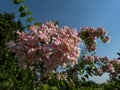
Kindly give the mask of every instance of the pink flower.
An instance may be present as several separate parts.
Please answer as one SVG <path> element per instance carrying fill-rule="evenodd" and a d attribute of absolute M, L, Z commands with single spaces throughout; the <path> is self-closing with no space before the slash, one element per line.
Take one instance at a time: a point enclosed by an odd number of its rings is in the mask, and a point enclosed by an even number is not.
<path fill-rule="evenodd" d="M 107 32 L 104 28 L 100 27 L 97 29 L 97 36 L 100 37 L 98 36 L 103 36 L 107 34 Z"/>
<path fill-rule="evenodd" d="M 103 73 L 103 69 L 97 69 L 96 74 L 101 76 Z"/>
<path fill-rule="evenodd" d="M 98 38 L 99 38 L 105 43 L 110 41 L 110 37 L 106 36 L 107 33 L 105 29 L 101 28 L 101 27 L 97 29 L 90 27 L 86 28 L 82 28 L 78 35 L 78 37 L 79 37 L 85 42 L 86 48 L 87 48 L 89 52 L 97 50 L 96 49 L 97 44 L 95 39 Z"/>
<path fill-rule="evenodd" d="M 85 58 L 85 62 L 89 63 L 94 62 L 95 59 L 94 56 L 86 56 Z"/>
<path fill-rule="evenodd" d="M 9 41 L 6 45 L 8 46 L 9 50 L 10 51 L 14 53 L 16 52 L 17 48 L 16 43 L 15 45 L 14 41 Z"/>
<path fill-rule="evenodd" d="M 107 65 L 107 71 L 111 73 L 115 72 L 113 65 L 110 63 Z"/>
<path fill-rule="evenodd" d="M 57 24 L 56 26 L 54 22 L 52 22 L 48 21 L 40 26 L 31 26 L 30 29 L 31 32 L 21 32 L 17 31 L 19 38 L 18 38 L 16 43 L 12 42 L 9 42 L 9 49 L 13 49 L 16 54 L 15 57 L 18 58 L 23 61 L 30 64 L 28 65 L 30 65 L 35 62 L 39 62 L 39 60 L 44 60 L 42 61 L 46 64 L 44 66 L 46 67 L 49 72 L 56 68 L 59 65 L 66 66 L 66 64 L 71 63 L 72 67 L 73 66 L 78 63 L 77 62 L 77 61 L 80 55 L 80 51 L 79 47 L 81 42 L 81 40 L 78 36 L 78 31 L 77 33 L 76 29 L 69 28 L 68 26 L 62 27 L 64 28 L 59 28 Z"/>
<path fill-rule="evenodd" d="M 85 41 L 85 44 L 88 50 L 89 51 L 93 51 L 97 48 L 96 47 L 97 44 L 95 39 L 101 36 L 101 35 L 105 37 L 106 33 L 106 31 L 102 28 L 100 28 L 96 29 L 91 27 L 87 28 L 83 28 L 79 34 L 76 29 L 65 26 L 60 28 L 59 26 L 54 23 L 56 22 L 53 22 L 49 21 L 39 26 L 31 26 L 30 28 L 30 32 L 26 32 L 24 31 L 22 32 L 18 31 L 16 32 L 19 37 L 16 42 L 11 41 L 7 44 L 10 51 L 14 53 L 15 53 L 15 57 L 21 62 L 25 62 L 23 63 L 19 63 L 23 68 L 27 66 L 28 64 L 28 67 L 35 63 L 39 64 L 40 61 L 44 62 L 44 67 L 45 67 L 47 71 L 45 72 L 50 72 L 57 68 L 59 64 L 60 65 L 64 67 L 68 64 L 70 64 L 73 68 L 78 62 L 78 60 L 80 56 L 80 51 L 81 39 Z M 98 59 L 96 56 L 96 58 L 93 56 L 88 56 L 85 58 L 86 62 L 94 62 L 94 60 Z M 105 40 L 108 41 L 110 40 L 106 36 Z M 99 74 L 101 73 L 99 69 Z"/>
<path fill-rule="evenodd" d="M 116 65 L 120 65 L 120 60 L 118 60 L 114 59 L 110 61 L 111 64 Z"/>
<path fill-rule="evenodd" d="M 94 59 L 97 61 L 101 59 L 97 56 L 94 56 Z"/>

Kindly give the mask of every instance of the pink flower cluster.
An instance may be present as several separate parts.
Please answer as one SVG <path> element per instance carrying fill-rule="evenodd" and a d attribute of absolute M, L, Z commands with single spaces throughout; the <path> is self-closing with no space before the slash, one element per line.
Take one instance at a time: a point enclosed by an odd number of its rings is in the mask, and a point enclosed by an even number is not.
<path fill-rule="evenodd" d="M 89 64 L 90 63 L 102 62 L 107 63 L 109 62 L 109 60 L 107 56 L 103 57 L 95 56 L 97 55 L 93 56 L 88 56 L 90 55 L 86 56 L 85 55 L 84 62 Z"/>
<path fill-rule="evenodd" d="M 100 75 L 100 76 L 104 73 L 106 73 L 104 72 L 111 73 L 109 74 L 113 77 L 117 77 L 117 76 L 120 72 L 120 60 L 115 59 L 111 60 L 107 59 L 109 58 L 105 56 L 105 57 L 91 56 L 85 56 L 84 60 L 83 61 L 85 65 L 94 64 L 96 66 L 95 75 Z"/>
<path fill-rule="evenodd" d="M 107 33 L 105 29 L 100 27 L 96 29 L 91 27 L 87 27 L 89 28 L 82 28 L 80 33 L 79 31 L 79 33 L 80 38 L 84 41 L 85 44 L 87 49 L 89 50 L 87 51 L 94 51 L 95 50 L 97 45 L 96 40 L 96 38 L 101 38 L 101 39 L 105 44 L 105 42 L 109 42 L 110 41 L 110 37 L 106 36 Z"/>
<path fill-rule="evenodd" d="M 15 58 L 17 58 L 19 62 L 19 65 L 24 69 L 26 69 L 28 66 L 31 70 L 31 72 L 34 68 L 31 66 L 34 64 L 39 66 L 42 61 L 44 65 L 44 67 L 48 73 L 54 70 L 60 65 L 65 68 L 67 64 L 71 64 L 72 67 L 78 63 L 78 60 L 80 56 L 80 49 L 81 39 L 84 41 L 87 48 L 89 52 L 93 51 L 95 50 L 97 45 L 96 40 L 96 38 L 101 38 L 101 39 L 104 43 L 110 41 L 110 37 L 106 36 L 107 33 L 106 32 L 103 28 L 96 28 L 98 29 L 92 28 L 81 28 L 83 29 L 79 32 L 76 31 L 78 30 L 65 26 L 60 28 L 55 22 L 51 22 L 49 21 L 39 26 L 31 26 L 29 32 L 21 32 L 17 31 L 16 33 L 17 33 L 19 37 L 15 42 L 13 41 L 11 41 L 7 43 L 9 50 L 10 51 L 14 53 L 15 53 Z M 107 57 L 89 56 L 86 56 L 83 61 L 83 64 L 87 65 L 92 64 L 96 65 L 94 66 L 99 66 L 101 67 L 97 67 L 95 72 L 97 76 L 98 75 L 102 75 L 104 72 L 108 72 L 112 74 L 115 72 L 120 73 L 120 70 L 116 67 L 120 66 L 120 62 L 118 60 L 114 60 L 110 61 Z"/>
<path fill-rule="evenodd" d="M 15 53 L 15 57 L 18 58 L 19 62 L 19 64 L 23 67 L 21 68 L 25 68 L 29 65 L 34 64 L 34 63 L 39 64 L 40 61 L 42 61 L 44 62 L 44 66 L 47 70 L 48 72 L 53 70 L 58 67 L 58 65 L 64 66 L 65 68 L 66 64 L 71 63 L 72 67 L 73 66 L 78 63 L 78 59 L 80 55 L 80 48 L 79 48 L 81 41 L 80 37 L 78 37 L 78 31 L 77 33 L 76 29 L 70 28 L 67 26 L 65 26 L 61 28 L 53 22 L 49 22 L 51 21 L 45 23 L 40 26 L 31 26 L 30 28 L 30 32 L 21 32 L 17 31 L 17 33 L 19 37 L 16 42 L 11 41 L 8 43 L 7 43 L 9 50 L 10 51 L 14 53 Z"/>

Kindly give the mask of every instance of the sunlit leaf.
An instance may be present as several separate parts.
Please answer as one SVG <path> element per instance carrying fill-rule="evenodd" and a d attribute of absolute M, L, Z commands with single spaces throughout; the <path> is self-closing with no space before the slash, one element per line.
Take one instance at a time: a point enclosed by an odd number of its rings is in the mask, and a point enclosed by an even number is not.
<path fill-rule="evenodd" d="M 30 11 L 27 12 L 28 16 L 29 15 L 33 13 Z"/>
<path fill-rule="evenodd" d="M 35 25 L 40 26 L 42 24 L 40 22 L 36 22 Z"/>
<path fill-rule="evenodd" d="M 31 17 L 27 19 L 27 22 L 31 22 L 35 19 L 32 17 Z"/>

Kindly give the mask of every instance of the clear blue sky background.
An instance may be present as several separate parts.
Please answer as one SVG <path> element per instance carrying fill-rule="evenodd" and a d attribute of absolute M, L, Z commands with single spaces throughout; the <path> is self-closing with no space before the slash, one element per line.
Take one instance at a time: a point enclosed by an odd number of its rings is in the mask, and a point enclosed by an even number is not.
<path fill-rule="evenodd" d="M 107 31 L 108 29 L 108 35 L 111 36 L 111 42 L 106 44 L 101 43 L 100 39 L 99 41 L 98 39 L 98 46 L 97 51 L 96 51 L 98 56 L 109 56 L 110 60 L 111 59 L 119 57 L 115 54 L 119 51 L 120 47 L 120 8 L 120 0 L 26 0 L 25 4 L 29 7 L 29 10 L 33 12 L 33 15 L 32 15 L 37 21 L 44 22 L 50 20 L 58 20 L 62 26 L 67 25 L 73 28 L 76 28 L 79 32 L 81 27 L 91 27 L 89 26 L 95 27 L 104 27 Z M 0 10 L 3 11 L 14 12 L 17 17 L 19 16 L 18 8 L 20 6 L 12 4 L 12 0 L 0 0 Z M 99 82 L 101 82 L 101 79 L 99 79 Z M 107 77 L 106 75 L 105 77 Z"/>

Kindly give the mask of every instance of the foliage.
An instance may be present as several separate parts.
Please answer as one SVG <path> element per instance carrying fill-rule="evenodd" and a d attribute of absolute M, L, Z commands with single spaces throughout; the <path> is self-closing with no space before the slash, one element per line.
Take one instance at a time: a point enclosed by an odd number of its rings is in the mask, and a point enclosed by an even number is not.
<path fill-rule="evenodd" d="M 97 75 L 101 75 L 105 72 L 110 72 L 111 76 L 115 71 L 116 70 L 112 68 L 115 64 L 115 66 L 120 64 L 117 60 L 109 61 L 110 60 L 106 57 L 99 57 L 94 55 L 94 54 L 89 56 L 84 52 L 80 59 L 78 60 L 80 52 L 79 50 L 79 46 L 82 38 L 88 47 L 89 45 L 94 48 L 86 47 L 88 52 L 88 53 L 95 50 L 94 45 L 94 43 L 92 43 L 88 42 L 90 38 L 91 42 L 95 41 L 95 37 L 99 38 L 102 37 L 101 39 L 104 43 L 105 42 L 109 41 L 109 39 L 106 35 L 106 31 L 102 28 L 95 29 L 90 27 L 91 28 L 86 28 L 82 29 L 79 33 L 74 29 L 67 27 L 58 28 L 60 27 L 54 23 L 56 22 L 47 22 L 39 26 L 32 26 L 30 27 L 30 31 L 26 32 L 20 32 L 18 31 L 16 32 L 19 37 L 17 40 L 17 42 L 11 41 L 7 43 L 8 47 L 11 52 L 15 53 L 15 58 L 17 58 L 22 69 L 26 70 L 26 69 L 30 71 L 33 75 L 34 73 L 35 75 L 36 71 L 41 75 L 38 75 L 38 78 L 34 81 L 38 86 L 36 87 L 41 87 L 41 85 L 47 87 L 51 86 L 50 87 L 54 86 L 58 88 L 64 87 L 64 86 L 60 86 L 65 84 L 65 87 L 74 88 L 79 88 L 80 85 L 76 83 L 80 83 L 80 80 L 85 81 L 89 78 L 89 74 L 90 76 Z M 61 72 L 57 71 L 57 69 L 59 65 L 61 66 L 63 70 Z M 62 84 L 58 82 L 62 79 Z M 113 66 L 109 68 L 109 64 Z M 82 76 L 81 79 L 77 76 Z M 105 37 L 104 39 L 103 41 L 103 37 Z M 87 32 L 87 35 L 83 35 L 86 34 Z M 58 83 L 58 87 L 57 84 L 57 82 Z"/>
<path fill-rule="evenodd" d="M 6 48 L 6 43 L 10 40 L 15 40 L 16 42 L 17 36 L 15 32 L 15 30 L 19 29 L 20 31 L 23 30 L 22 23 L 19 21 L 15 21 L 14 18 L 15 18 L 14 14 L 10 14 L 5 12 L 4 13 L 0 13 L 0 22 L 1 20 L 0 25 L 0 89 L 3 90 L 10 90 L 8 89 L 17 90 L 15 89 L 25 90 L 23 89 L 27 90 L 33 87 L 32 82 L 33 84 L 33 82 L 32 78 L 33 80 L 34 75 L 32 75 L 28 70 L 24 71 L 18 66 L 18 62 L 14 57 L 13 58 L 14 54 L 9 53 L 7 47 Z"/>
<path fill-rule="evenodd" d="M 31 24 L 34 25 L 41 25 L 41 23 L 39 22 L 33 22 L 35 21 L 35 17 L 34 19 L 31 14 L 33 13 L 28 9 L 27 5 L 24 4 L 25 0 L 12 0 L 14 4 L 19 6 L 19 9 L 18 10 L 20 14 L 19 17 L 21 18 L 25 18 L 26 17 L 27 26 L 25 26 L 25 28 L 29 28 Z"/>
<path fill-rule="evenodd" d="M 100 57 L 96 56 L 94 52 L 96 48 L 97 44 L 96 42 L 96 38 L 100 38 L 103 43 L 109 42 L 111 38 L 106 35 L 106 30 L 103 28 L 94 28 L 90 27 L 86 28 L 82 28 L 80 32 L 78 32 L 74 29 L 69 27 L 65 27 L 60 28 L 57 22 L 51 22 L 49 21 L 45 23 L 41 24 L 37 23 L 38 26 L 35 25 L 31 26 L 28 24 L 29 28 L 27 27 L 30 30 L 26 31 L 21 31 L 25 29 L 22 24 L 21 21 L 16 21 L 14 20 L 15 16 L 13 14 L 5 13 L 0 13 L 0 40 L 0 50 L 1 48 L 0 55 L 0 88 L 4 90 L 4 89 L 9 90 L 65 90 L 82 90 L 86 89 L 93 90 L 94 88 L 99 90 L 106 89 L 106 90 L 111 89 L 119 89 L 120 87 L 118 83 L 120 83 L 119 78 L 120 80 L 120 60 L 116 59 L 110 61 L 107 56 L 103 57 Z M 28 9 L 26 5 L 24 5 L 25 0 L 13 0 L 13 3 L 20 6 L 19 8 L 20 16 L 21 18 L 27 16 L 26 23 L 30 23 L 34 21 L 34 18 L 29 15 L 33 14 Z M 110 74 L 111 81 L 108 83 L 99 85 L 94 82 L 86 80 L 91 76 L 99 75 L 100 76 L 106 72 Z M 86 49 L 81 51 L 79 47 L 82 42 L 83 41 L 86 47 Z M 8 51 L 12 52 L 13 53 L 9 53 Z"/>

